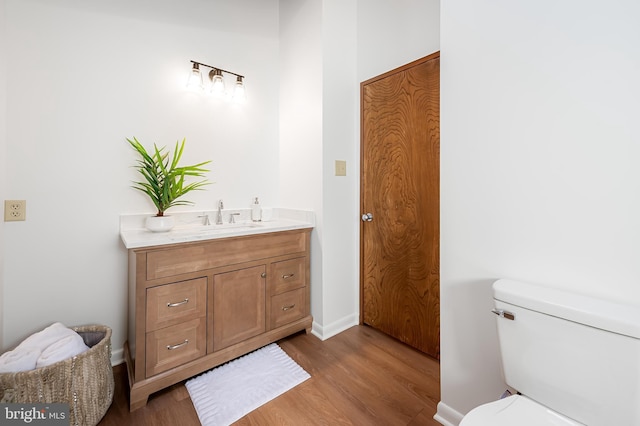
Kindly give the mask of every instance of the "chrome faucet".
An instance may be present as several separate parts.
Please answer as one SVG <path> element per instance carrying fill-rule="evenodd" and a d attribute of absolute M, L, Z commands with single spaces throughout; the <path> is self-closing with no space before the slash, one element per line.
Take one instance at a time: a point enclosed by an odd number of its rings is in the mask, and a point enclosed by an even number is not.
<path fill-rule="evenodd" d="M 219 225 L 222 224 L 223 224 L 222 213 L 222 209 L 224 208 L 222 200 L 219 200 L 218 205 L 218 209 L 215 223 Z"/>

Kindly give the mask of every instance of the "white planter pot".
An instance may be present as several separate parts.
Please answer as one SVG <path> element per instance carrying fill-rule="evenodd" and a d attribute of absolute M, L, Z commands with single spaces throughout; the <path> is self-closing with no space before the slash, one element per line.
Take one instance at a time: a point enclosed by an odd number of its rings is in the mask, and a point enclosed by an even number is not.
<path fill-rule="evenodd" d="M 145 225 L 148 230 L 152 232 L 167 232 L 171 230 L 174 226 L 174 218 L 171 216 L 151 216 L 146 219 Z"/>

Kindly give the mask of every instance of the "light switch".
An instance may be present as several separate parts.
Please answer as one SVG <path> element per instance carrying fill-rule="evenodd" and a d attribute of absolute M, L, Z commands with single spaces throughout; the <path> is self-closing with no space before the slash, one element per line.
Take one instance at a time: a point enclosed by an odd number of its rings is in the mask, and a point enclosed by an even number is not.
<path fill-rule="evenodd" d="M 346 161 L 344 160 L 336 160 L 335 163 L 335 176 L 346 176 Z"/>

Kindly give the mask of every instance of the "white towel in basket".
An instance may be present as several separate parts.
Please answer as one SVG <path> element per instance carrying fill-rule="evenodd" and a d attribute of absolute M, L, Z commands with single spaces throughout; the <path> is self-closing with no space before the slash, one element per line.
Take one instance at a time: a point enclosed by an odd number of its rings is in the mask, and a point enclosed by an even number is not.
<path fill-rule="evenodd" d="M 35 368 L 37 360 L 41 354 L 40 350 L 32 348 L 26 348 L 18 350 L 17 348 L 0 355 L 0 373 L 11 373 L 32 370 Z"/>
<path fill-rule="evenodd" d="M 20 343 L 16 349 L 29 348 L 35 348 L 43 351 L 52 344 L 72 334 L 78 334 L 73 331 L 60 322 L 57 322 L 38 332 L 33 334 Z"/>
<path fill-rule="evenodd" d="M 89 349 L 85 344 L 81 336 L 73 331 L 73 335 L 69 335 L 48 346 L 47 348 L 43 350 L 36 362 L 36 368 L 41 368 L 72 357 L 82 353 Z"/>
<path fill-rule="evenodd" d="M 17 372 L 30 370 L 52 364 L 79 354 L 89 349 L 85 344 L 81 336 L 61 323 L 57 322 L 39 332 L 33 334 L 20 343 L 14 350 L 6 352 L 0 356 L 0 372 Z"/>

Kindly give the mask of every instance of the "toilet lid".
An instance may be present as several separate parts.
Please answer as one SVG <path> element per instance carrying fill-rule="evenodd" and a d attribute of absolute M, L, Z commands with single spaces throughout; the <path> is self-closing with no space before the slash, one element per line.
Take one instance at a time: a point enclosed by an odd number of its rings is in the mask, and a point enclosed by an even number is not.
<path fill-rule="evenodd" d="M 538 426 L 542 425 L 557 426 L 584 426 L 584 425 L 566 417 L 547 408 L 522 395 L 512 395 L 512 396 L 482 405 L 473 409 L 464 417 L 459 426 L 511 426 L 515 425 L 522 426 Z"/>

